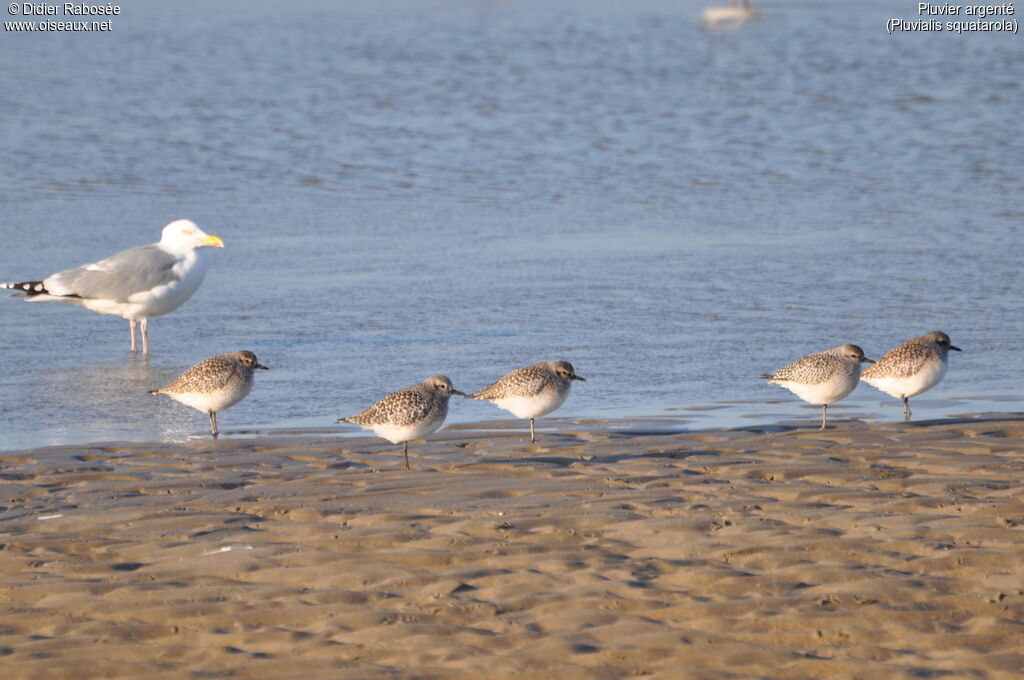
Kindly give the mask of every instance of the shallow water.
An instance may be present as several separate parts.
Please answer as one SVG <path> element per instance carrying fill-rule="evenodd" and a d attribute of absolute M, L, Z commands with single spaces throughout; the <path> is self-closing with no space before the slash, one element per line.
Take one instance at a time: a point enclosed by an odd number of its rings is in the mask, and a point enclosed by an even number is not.
<path fill-rule="evenodd" d="M 964 412 L 1024 410 L 1021 390 L 1022 139 L 1015 131 L 1023 105 L 1021 38 L 1000 34 L 885 34 L 891 2 L 764 4 L 762 19 L 721 31 L 701 26 L 698 2 L 395 2 L 133 3 L 113 19 L 111 33 L 5 34 L 0 46 L 4 107 L 0 281 L 33 278 L 156 239 L 166 221 L 187 216 L 224 240 L 197 295 L 180 310 L 151 322 L 152 357 L 129 358 L 126 322 L 61 305 L 0 299 L 0 423 L 3 449 L 110 439 L 175 439 L 205 430 L 205 416 L 147 392 L 208 355 L 247 347 L 269 366 L 248 399 L 220 417 L 222 430 L 329 427 L 391 390 L 444 371 L 460 389 L 476 389 L 518 365 L 563 356 L 586 377 L 557 415 L 569 417 L 671 416 L 688 428 L 816 418 L 818 410 L 755 377 L 809 352 L 855 341 L 874 359 L 899 341 L 938 327 L 961 346 L 942 385 L 911 401 L 917 418 L 936 418 Z M 837 417 L 897 419 L 897 402 L 864 384 L 833 410 Z M 458 401 L 449 418 L 465 422 L 501 417 L 489 404 Z"/>

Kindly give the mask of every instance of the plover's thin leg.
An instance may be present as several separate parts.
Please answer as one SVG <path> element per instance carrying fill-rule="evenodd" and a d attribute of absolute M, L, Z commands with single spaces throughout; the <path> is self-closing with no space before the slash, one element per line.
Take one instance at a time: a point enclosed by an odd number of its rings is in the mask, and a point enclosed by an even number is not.
<path fill-rule="evenodd" d="M 133 354 L 137 351 L 136 342 L 136 333 L 137 321 L 133 319 L 129 320 L 131 339 L 131 346 L 130 350 Z"/>
<path fill-rule="evenodd" d="M 408 454 L 408 442 L 405 442 L 404 445 L 405 467 L 405 469 L 410 470 L 411 468 L 409 463 Z"/>
<path fill-rule="evenodd" d="M 534 418 L 530 418 L 531 438 L 531 443 L 535 443 L 535 433 Z"/>
<path fill-rule="evenodd" d="M 212 410 L 208 412 L 211 424 L 211 433 L 213 438 L 218 438 L 219 433 L 218 429 L 217 424 L 216 412 Z"/>
<path fill-rule="evenodd" d="M 148 345 L 148 319 L 142 319 L 140 326 L 141 326 L 141 331 L 143 354 L 148 355 L 149 354 Z"/>
<path fill-rule="evenodd" d="M 911 414 L 911 410 L 909 404 L 909 399 L 905 395 L 902 399 L 904 408 L 904 420 L 909 421 Z"/>
<path fill-rule="evenodd" d="M 822 404 L 822 420 L 820 429 L 823 431 L 826 429 L 827 418 L 826 414 L 827 410 L 827 404 Z"/>

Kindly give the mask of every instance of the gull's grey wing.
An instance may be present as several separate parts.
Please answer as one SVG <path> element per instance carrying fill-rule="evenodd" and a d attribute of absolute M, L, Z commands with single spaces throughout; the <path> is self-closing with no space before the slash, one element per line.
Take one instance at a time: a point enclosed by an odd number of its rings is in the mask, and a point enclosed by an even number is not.
<path fill-rule="evenodd" d="M 179 280 L 172 270 L 178 258 L 154 244 L 126 250 L 100 261 L 53 274 L 43 282 L 50 295 L 65 296 L 76 296 L 88 299 L 105 299 L 125 303 L 131 295 Z"/>

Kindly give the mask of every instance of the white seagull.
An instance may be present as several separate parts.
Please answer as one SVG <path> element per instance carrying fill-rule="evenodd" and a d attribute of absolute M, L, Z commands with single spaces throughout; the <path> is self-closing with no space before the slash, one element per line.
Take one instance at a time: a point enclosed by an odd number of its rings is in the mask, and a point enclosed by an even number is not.
<path fill-rule="evenodd" d="M 77 304 L 97 313 L 117 315 L 129 320 L 131 335 L 131 351 L 136 353 L 136 327 L 141 326 L 142 352 L 148 354 L 148 319 L 174 311 L 190 298 L 202 283 L 206 270 L 206 261 L 201 246 L 223 247 L 222 239 L 205 233 L 189 220 L 178 219 L 163 227 L 161 240 L 157 243 L 128 249 L 97 262 L 58 272 L 42 280 L 0 284 L 0 288 L 14 289 L 28 301 L 59 301 Z"/>

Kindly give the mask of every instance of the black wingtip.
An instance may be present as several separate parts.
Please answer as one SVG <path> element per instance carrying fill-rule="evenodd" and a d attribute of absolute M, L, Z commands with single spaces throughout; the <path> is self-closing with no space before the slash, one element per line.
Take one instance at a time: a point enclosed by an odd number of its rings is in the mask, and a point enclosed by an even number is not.
<path fill-rule="evenodd" d="M 37 295 L 49 294 L 49 292 L 45 287 L 43 281 L 38 281 L 10 282 L 0 283 L 0 288 L 2 288 L 16 291 L 16 294 L 20 294 L 29 297 L 33 297 Z"/>

